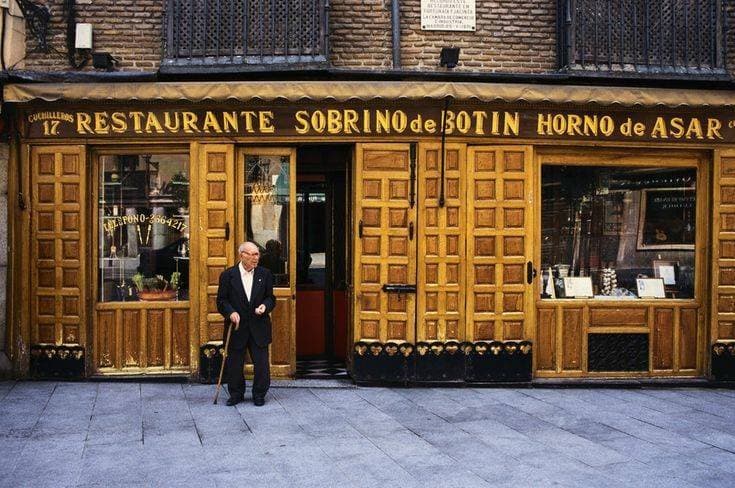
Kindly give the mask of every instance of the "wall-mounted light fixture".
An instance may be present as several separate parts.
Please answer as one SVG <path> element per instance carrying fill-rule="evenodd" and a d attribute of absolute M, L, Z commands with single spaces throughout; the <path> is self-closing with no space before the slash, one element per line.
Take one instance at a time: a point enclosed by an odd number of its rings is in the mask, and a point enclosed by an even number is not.
<path fill-rule="evenodd" d="M 117 60 L 111 56 L 110 52 L 93 52 L 92 55 L 93 67 L 96 69 L 102 69 L 108 71 L 113 71 L 116 64 L 117 64 Z"/>
<path fill-rule="evenodd" d="M 460 48 L 456 47 L 445 47 L 441 49 L 440 58 L 440 66 L 445 67 L 450 69 L 456 67 L 458 63 L 459 58 Z"/>

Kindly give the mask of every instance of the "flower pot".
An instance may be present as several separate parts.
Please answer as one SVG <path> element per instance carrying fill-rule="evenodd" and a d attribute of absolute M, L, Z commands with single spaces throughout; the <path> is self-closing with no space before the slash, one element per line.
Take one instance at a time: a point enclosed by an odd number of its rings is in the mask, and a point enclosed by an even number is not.
<path fill-rule="evenodd" d="M 163 291 L 138 291 L 137 294 L 138 298 L 143 301 L 168 301 L 176 299 L 177 294 L 176 290 L 165 290 Z"/>

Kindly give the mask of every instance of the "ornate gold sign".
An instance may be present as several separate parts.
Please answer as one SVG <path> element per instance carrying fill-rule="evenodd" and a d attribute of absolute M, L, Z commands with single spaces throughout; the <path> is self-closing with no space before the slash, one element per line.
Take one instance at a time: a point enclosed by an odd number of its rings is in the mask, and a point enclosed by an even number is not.
<path fill-rule="evenodd" d="M 444 111 L 442 106 L 411 104 L 360 104 L 317 106 L 300 104 L 253 107 L 232 107 L 208 110 L 171 108 L 165 109 L 115 108 L 75 110 L 49 110 L 27 111 L 23 117 L 23 136 L 31 138 L 102 138 L 121 137 L 166 138 L 225 137 L 324 136 L 355 139 L 363 137 L 419 138 L 441 135 L 442 120 L 448 136 L 518 139 L 526 138 L 543 139 L 730 143 L 735 142 L 735 116 L 725 112 L 683 113 L 663 109 L 659 111 L 541 109 L 459 103 Z"/>

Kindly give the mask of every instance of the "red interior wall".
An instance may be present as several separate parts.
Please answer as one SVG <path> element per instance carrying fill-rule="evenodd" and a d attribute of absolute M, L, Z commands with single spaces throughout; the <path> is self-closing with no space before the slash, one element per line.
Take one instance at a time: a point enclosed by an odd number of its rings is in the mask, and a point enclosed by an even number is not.
<path fill-rule="evenodd" d="M 324 314 L 325 300 L 324 291 L 320 290 L 301 290 L 296 293 L 297 297 L 296 302 L 296 348 L 297 356 L 313 356 L 325 354 L 325 318 Z"/>

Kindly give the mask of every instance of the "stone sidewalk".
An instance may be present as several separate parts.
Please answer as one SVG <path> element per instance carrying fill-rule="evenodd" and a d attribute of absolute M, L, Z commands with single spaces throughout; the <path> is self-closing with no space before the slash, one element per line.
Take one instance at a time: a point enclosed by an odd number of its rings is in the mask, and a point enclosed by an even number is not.
<path fill-rule="evenodd" d="M 403 389 L 339 387 L 273 387 L 264 408 L 245 403 L 234 407 L 212 404 L 214 386 L 193 384 L 25 382 L 0 382 L 0 487 L 72 486 L 329 487 L 433 486 L 442 487 L 734 487 L 735 483 L 735 391 L 710 389 L 523 389 L 501 388 Z"/>

